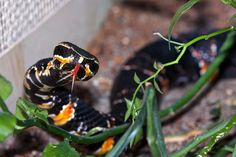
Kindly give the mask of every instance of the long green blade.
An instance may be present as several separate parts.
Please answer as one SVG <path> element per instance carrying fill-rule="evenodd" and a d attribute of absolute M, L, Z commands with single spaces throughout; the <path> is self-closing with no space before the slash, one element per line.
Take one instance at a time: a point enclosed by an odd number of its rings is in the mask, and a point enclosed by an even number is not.
<path fill-rule="evenodd" d="M 139 113 L 136 120 L 135 121 L 128 129 L 125 133 L 120 139 L 113 149 L 105 156 L 107 157 L 118 157 L 128 145 L 130 142 L 135 136 L 139 131 L 143 125 L 146 117 L 146 106 L 148 95 L 150 94 L 151 88 L 147 88 L 145 91 L 144 98 L 142 105 L 141 111 Z"/>
<path fill-rule="evenodd" d="M 189 1 L 182 5 L 176 12 L 174 16 L 171 21 L 170 25 L 168 29 L 168 39 L 170 39 L 172 33 L 175 25 L 176 25 L 177 22 L 183 14 L 187 11 L 194 5 L 201 0 L 189 0 Z"/>
<path fill-rule="evenodd" d="M 161 121 L 160 117 L 158 113 L 156 96 L 155 91 L 152 87 L 148 96 L 147 103 L 147 140 L 149 145 L 151 149 L 152 156 L 159 157 L 167 157 L 166 144 L 165 146 L 164 137 L 162 133 L 161 122 Z"/>

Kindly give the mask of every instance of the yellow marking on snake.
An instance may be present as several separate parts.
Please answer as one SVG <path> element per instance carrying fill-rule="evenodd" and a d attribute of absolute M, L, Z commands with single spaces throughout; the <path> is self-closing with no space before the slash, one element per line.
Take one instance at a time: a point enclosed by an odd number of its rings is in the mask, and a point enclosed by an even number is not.
<path fill-rule="evenodd" d="M 41 109 L 50 109 L 51 108 L 50 105 L 46 104 L 38 104 L 38 107 Z"/>
<path fill-rule="evenodd" d="M 49 61 L 45 70 L 42 74 L 48 76 L 50 75 L 50 69 L 53 68 L 53 64 L 50 60 L 50 63 Z M 37 72 L 37 70 L 35 71 Z M 37 74 L 38 73 L 36 73 L 36 74 Z"/>
<path fill-rule="evenodd" d="M 85 66 L 85 70 L 86 76 L 90 76 L 88 77 L 93 76 L 93 74 L 90 69 L 89 67 L 90 66 L 86 64 Z"/>
<path fill-rule="evenodd" d="M 70 57 L 64 58 L 58 55 L 54 55 L 54 58 L 61 62 L 61 63 L 65 64 L 66 63 L 71 63 L 69 62 L 73 61 L 74 57 Z"/>

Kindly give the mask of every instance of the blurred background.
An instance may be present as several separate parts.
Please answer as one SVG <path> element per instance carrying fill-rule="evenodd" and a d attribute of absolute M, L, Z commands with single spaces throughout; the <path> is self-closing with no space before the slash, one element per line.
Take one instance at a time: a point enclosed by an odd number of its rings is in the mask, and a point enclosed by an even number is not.
<path fill-rule="evenodd" d="M 55 46 L 62 41 L 70 41 L 89 51 L 93 54 L 97 56 L 100 62 L 100 69 L 97 75 L 91 81 L 85 82 L 81 86 L 89 87 L 89 102 L 94 102 L 96 108 L 104 112 L 109 112 L 109 96 L 111 87 L 114 79 L 122 64 L 138 50 L 158 37 L 153 35 L 154 32 L 159 32 L 165 36 L 167 34 L 170 21 L 178 8 L 188 0 L 167 0 L 163 1 L 157 0 L 94 0 L 90 1 L 86 0 L 5 0 L 0 2 L 0 73 L 11 81 L 14 89 L 13 93 L 7 102 L 11 110 L 15 110 L 15 105 L 16 101 L 23 93 L 22 85 L 24 74 L 27 68 L 39 60 L 43 58 L 51 57 Z M 191 31 L 204 32 L 211 29 L 222 28 L 230 25 L 229 18 L 236 10 L 216 0 L 207 0 L 199 3 L 182 16 L 174 30 L 173 36 L 177 36 L 181 33 L 186 33 Z M 197 109 L 193 109 L 184 116 L 170 124 L 168 127 L 164 127 L 164 132 L 170 134 L 192 130 L 200 126 L 203 127 L 208 125 L 207 121 L 211 118 L 209 111 L 213 104 L 219 99 L 226 100 L 221 103 L 233 102 L 235 95 L 236 81 L 234 80 L 226 84 L 220 84 L 215 88 L 220 93 L 212 93 L 208 94 L 209 97 L 202 101 Z M 180 88 L 176 92 L 167 98 L 167 103 L 173 102 L 181 96 Z M 185 141 L 182 143 L 173 144 L 167 150 L 171 152 L 179 148 Z M 41 149 L 50 139 L 45 138 L 46 136 L 42 139 L 44 144 L 39 148 L 37 143 L 34 149 Z M 233 112 L 229 106 L 226 113 Z M 0 145 L 0 151 L 3 146 Z M 33 142 L 25 140 L 29 143 Z"/>

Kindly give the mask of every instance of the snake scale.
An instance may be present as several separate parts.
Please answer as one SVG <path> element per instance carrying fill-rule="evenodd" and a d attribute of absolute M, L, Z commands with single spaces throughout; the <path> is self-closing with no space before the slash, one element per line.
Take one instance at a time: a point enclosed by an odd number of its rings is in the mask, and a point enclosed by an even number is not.
<path fill-rule="evenodd" d="M 53 57 L 40 60 L 29 68 L 26 72 L 24 81 L 25 97 L 30 101 L 36 104 L 39 108 L 48 110 L 49 116 L 49 121 L 55 125 L 64 129 L 71 133 L 78 135 L 85 135 L 89 130 L 97 127 L 110 128 L 123 122 L 126 106 L 124 98 L 130 99 L 137 85 L 133 80 L 134 73 L 137 73 L 141 80 L 145 79 L 155 71 L 153 67 L 153 62 L 164 63 L 175 60 L 178 54 L 172 45 L 170 50 L 168 44 L 165 40 L 158 40 L 146 46 L 140 50 L 122 66 L 120 71 L 115 80 L 112 88 L 110 100 L 112 110 L 110 114 L 103 114 L 86 104 L 81 100 L 72 92 L 74 81 L 86 81 L 93 77 L 97 72 L 99 68 L 99 62 L 97 58 L 88 52 L 69 42 L 61 42 L 55 47 Z M 197 80 L 201 74 L 205 72 L 208 66 L 217 55 L 222 44 L 227 34 L 223 34 L 205 41 L 201 41 L 190 47 L 177 65 L 169 67 L 163 70 L 157 78 L 162 90 L 166 91 L 170 88 Z M 234 75 L 236 68 L 236 53 L 232 52 L 221 74 L 223 76 L 230 77 Z M 114 143 L 114 138 L 108 138 L 95 153 L 100 155 L 105 153 L 111 149 Z M 174 40 L 182 42 L 187 41 L 198 34 L 192 34 L 184 35 Z M 69 84 L 71 89 L 66 88 Z M 143 94 L 139 93 L 139 97 Z M 236 50 L 234 46 L 233 50 Z"/>

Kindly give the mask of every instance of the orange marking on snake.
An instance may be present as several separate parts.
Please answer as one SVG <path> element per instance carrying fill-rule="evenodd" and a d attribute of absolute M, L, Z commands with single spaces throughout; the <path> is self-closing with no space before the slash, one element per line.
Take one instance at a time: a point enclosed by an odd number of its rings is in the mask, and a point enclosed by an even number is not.
<path fill-rule="evenodd" d="M 85 70 L 86 76 L 91 77 L 89 76 L 93 76 L 89 68 L 90 67 L 85 66 Z"/>
<path fill-rule="evenodd" d="M 73 107 L 74 106 L 71 102 L 70 104 L 64 105 L 63 108 L 58 115 L 50 117 L 53 119 L 55 125 L 60 126 L 66 123 L 73 118 L 74 118 L 74 115 L 75 111 Z"/>
<path fill-rule="evenodd" d="M 96 151 L 96 155 L 102 155 L 106 153 L 112 149 L 115 142 L 113 137 L 110 137 L 104 141 L 101 148 Z"/>

